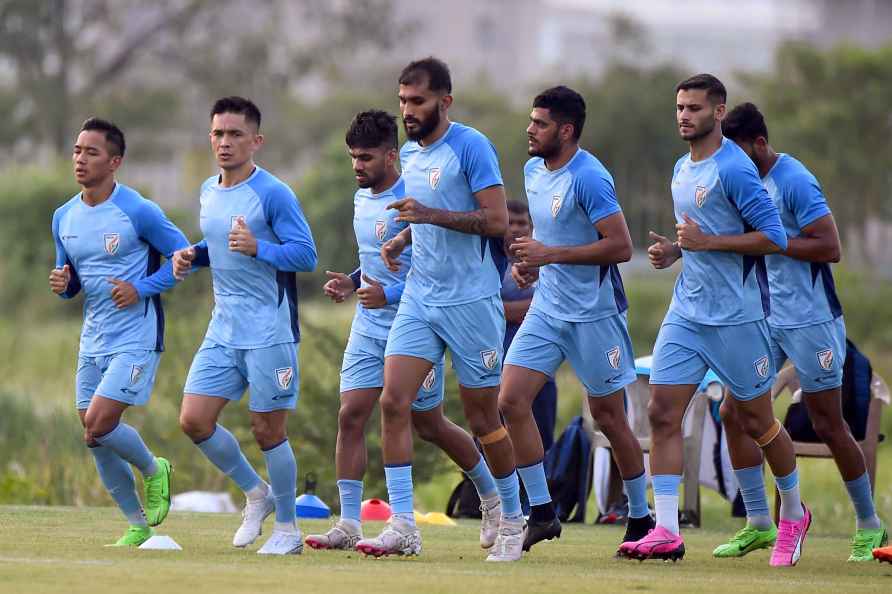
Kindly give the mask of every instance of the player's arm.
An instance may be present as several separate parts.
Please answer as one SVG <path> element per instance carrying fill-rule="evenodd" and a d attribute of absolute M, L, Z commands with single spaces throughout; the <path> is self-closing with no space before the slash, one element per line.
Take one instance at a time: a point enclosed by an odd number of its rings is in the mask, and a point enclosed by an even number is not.
<path fill-rule="evenodd" d="M 412 240 L 411 227 L 407 226 L 402 231 L 382 245 L 381 252 L 381 256 L 386 266 L 390 271 L 395 272 L 399 271 L 401 264 L 399 259 L 405 248 L 412 244 Z"/>
<path fill-rule="evenodd" d="M 75 296 L 81 289 L 81 283 L 76 269 L 68 256 L 59 236 L 59 229 L 58 212 L 53 216 L 52 229 L 56 253 L 55 266 L 51 271 L 49 279 L 51 290 L 62 298 L 69 299 Z"/>
<path fill-rule="evenodd" d="M 400 211 L 395 220 L 401 222 L 419 224 L 431 224 L 468 234 L 492 237 L 503 237 L 507 229 L 508 219 L 504 186 L 490 186 L 473 194 L 480 208 L 470 211 L 452 211 L 427 207 L 413 198 L 409 197 L 391 203 L 388 208 Z"/>
<path fill-rule="evenodd" d="M 173 287 L 177 281 L 174 275 L 171 259 L 176 251 L 189 247 L 190 243 L 180 229 L 169 220 L 161 208 L 152 202 L 145 202 L 139 215 L 135 219 L 138 235 L 147 243 L 160 253 L 164 255 L 167 260 L 158 270 L 151 275 L 136 281 L 133 285 L 140 299 L 146 298 L 163 292 Z"/>
<path fill-rule="evenodd" d="M 515 324 L 519 324 L 524 321 L 525 316 L 528 311 L 532 301 L 532 298 L 508 301 L 503 301 L 506 321 Z"/>
<path fill-rule="evenodd" d="M 594 225 L 601 237 L 597 242 L 573 246 L 547 246 L 529 237 L 521 237 L 510 246 L 512 254 L 524 264 L 531 267 L 553 264 L 607 265 L 628 261 L 632 254 L 632 242 L 626 222 L 620 210 L 601 219 Z"/>
<path fill-rule="evenodd" d="M 800 229 L 800 236 L 788 238 L 788 245 L 783 254 L 802 261 L 822 263 L 831 263 L 840 261 L 841 251 L 838 230 L 818 181 L 812 175 L 799 175 L 789 181 L 788 190 L 783 197 L 785 204 L 793 214 Z"/>
<path fill-rule="evenodd" d="M 275 235 L 280 239 L 280 244 L 255 238 L 256 246 L 251 255 L 279 270 L 298 272 L 310 272 L 315 269 L 317 262 L 317 254 L 315 244 L 308 224 L 296 196 L 284 188 L 271 194 L 264 203 L 265 214 Z"/>

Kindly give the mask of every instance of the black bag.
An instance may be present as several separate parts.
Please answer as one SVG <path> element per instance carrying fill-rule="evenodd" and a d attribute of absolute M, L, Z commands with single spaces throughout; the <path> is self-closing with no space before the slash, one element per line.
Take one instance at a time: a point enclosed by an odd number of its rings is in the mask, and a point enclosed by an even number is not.
<path fill-rule="evenodd" d="M 872 377 L 872 369 L 869 359 L 847 338 L 846 356 L 843 369 L 842 398 L 843 416 L 856 440 L 860 441 L 864 439 L 866 434 L 867 419 L 871 397 L 870 388 Z M 822 441 L 816 434 L 803 401 L 790 405 L 784 420 L 784 426 L 794 441 L 817 443 Z"/>
<path fill-rule="evenodd" d="M 448 501 L 446 509 L 446 515 L 453 518 L 469 518 L 480 519 L 482 516 L 480 509 L 480 500 L 473 482 L 465 476 L 461 482 L 455 487 Z"/>
<path fill-rule="evenodd" d="M 544 464 L 548 486 L 558 518 L 563 522 L 585 522 L 586 504 L 592 486 L 591 475 L 592 471 L 591 442 L 583 427 L 582 416 L 576 416 L 545 455 Z M 575 514 L 570 517 L 575 508 Z"/>

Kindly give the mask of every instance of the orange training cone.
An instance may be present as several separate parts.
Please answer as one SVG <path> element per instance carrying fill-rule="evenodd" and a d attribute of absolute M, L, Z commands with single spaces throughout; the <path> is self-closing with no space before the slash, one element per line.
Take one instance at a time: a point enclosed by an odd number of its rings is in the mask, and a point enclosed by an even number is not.
<path fill-rule="evenodd" d="M 362 521 L 385 521 L 389 520 L 392 514 L 390 505 L 386 502 L 376 498 L 363 501 L 361 505 L 361 512 L 360 516 Z"/>

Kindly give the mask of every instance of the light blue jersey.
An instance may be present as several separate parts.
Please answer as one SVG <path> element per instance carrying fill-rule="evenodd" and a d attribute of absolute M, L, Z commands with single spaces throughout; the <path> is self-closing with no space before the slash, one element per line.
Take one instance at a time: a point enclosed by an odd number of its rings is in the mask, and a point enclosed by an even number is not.
<path fill-rule="evenodd" d="M 616 198 L 612 176 L 595 156 L 579 148 L 570 161 L 558 170 L 549 171 L 543 159 L 538 157 L 529 160 L 525 167 L 525 185 L 534 232 L 533 238 L 548 246 L 574 246 L 594 243 L 600 239 L 595 223 L 622 210 Z M 594 321 L 624 312 L 628 307 L 618 266 L 551 264 L 541 267 L 538 285 L 530 309 L 565 321 L 576 322 Z"/>
<path fill-rule="evenodd" d="M 425 305 L 443 306 L 470 303 L 498 294 L 506 261 L 502 238 L 489 238 L 464 233 L 429 224 L 412 224 L 413 259 L 412 270 L 407 279 L 406 294 Z M 414 198 L 427 207 L 452 211 L 472 211 L 480 208 L 473 194 L 487 188 L 503 184 L 496 151 L 487 138 L 475 129 L 453 122 L 441 138 L 427 147 L 411 140 L 405 143 L 400 152 L 406 196 Z"/>
<path fill-rule="evenodd" d="M 771 300 L 771 313 L 768 319 L 769 326 L 781 328 L 796 328 L 824 323 L 842 316 L 842 309 L 836 293 L 834 281 L 829 264 L 801 261 L 781 254 L 773 254 L 766 257 Z M 777 161 L 762 181 L 778 209 L 787 237 L 800 237 L 802 228 L 831 213 L 816 177 L 801 162 L 787 154 L 780 154 Z"/>
<path fill-rule="evenodd" d="M 381 308 L 367 309 L 357 302 L 352 326 L 352 331 L 367 337 L 386 340 L 398 308 L 407 275 L 410 269 L 412 249 L 410 245 L 399 257 L 400 270 L 394 273 L 388 269 L 381 257 L 381 246 L 404 229 L 408 224 L 393 221 L 399 212 L 395 209 L 387 210 L 387 205 L 405 196 L 405 185 L 401 177 L 392 187 L 379 194 L 374 194 L 370 188 L 360 189 L 355 193 L 353 226 L 358 246 L 361 273 L 383 285 L 387 305 Z"/>
<path fill-rule="evenodd" d="M 56 266 L 60 268 L 67 264 L 71 271 L 71 280 L 63 298 L 72 298 L 82 289 L 84 293 L 84 318 L 79 351 L 81 356 L 95 357 L 130 351 L 163 351 L 164 317 L 159 294 L 175 285 L 170 263 L 160 264 L 161 254 L 169 259 L 174 251 L 189 246 L 188 241 L 181 231 L 167 219 L 161 208 L 132 189 L 118 183 L 107 200 L 95 206 L 86 205 L 79 193 L 54 212 L 52 230 L 56 248 Z M 111 297 L 111 277 L 132 283 L 141 298 L 136 304 L 119 310 Z"/>
<path fill-rule="evenodd" d="M 230 349 L 258 349 L 284 343 L 299 342 L 296 279 L 295 272 L 308 272 L 314 270 L 317 260 L 315 244 L 297 198 L 287 185 L 262 168 L 258 167 L 245 181 L 230 187 L 221 186 L 216 175 L 202 184 L 200 200 L 200 225 L 204 238 L 196 247 L 196 257 L 193 266 L 211 266 L 215 304 L 205 340 Z M 241 218 L 257 239 L 256 258 L 229 249 L 228 234 Z"/>
<path fill-rule="evenodd" d="M 787 241 L 777 209 L 766 191 L 750 158 L 731 140 L 723 137 L 721 147 L 708 158 L 694 163 L 688 153 L 676 163 L 671 187 L 676 220 L 681 224 L 685 213 L 708 235 L 736 235 L 751 231 L 760 231 L 782 249 L 786 249 Z M 670 311 L 696 323 L 707 325 L 731 325 L 766 319 L 770 312 L 769 289 L 764 257 L 717 251 L 684 251 L 682 271 L 677 279 Z"/>

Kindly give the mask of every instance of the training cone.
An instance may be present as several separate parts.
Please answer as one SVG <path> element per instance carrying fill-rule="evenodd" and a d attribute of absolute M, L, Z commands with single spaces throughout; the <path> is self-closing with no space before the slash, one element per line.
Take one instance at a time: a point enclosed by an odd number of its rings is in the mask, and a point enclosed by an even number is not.
<path fill-rule="evenodd" d="M 165 535 L 154 535 L 144 542 L 137 548 L 144 550 L 182 550 L 182 547 L 169 536 Z"/>
<path fill-rule="evenodd" d="M 305 493 L 297 497 L 295 504 L 297 517 L 304 518 L 329 518 L 331 514 L 330 508 L 314 493 L 316 485 L 315 474 L 307 473 L 305 483 Z"/>
<path fill-rule="evenodd" d="M 386 502 L 376 498 L 363 501 L 361 505 L 361 512 L 360 516 L 362 521 L 385 521 L 389 520 L 392 514 L 390 505 Z"/>
<path fill-rule="evenodd" d="M 428 512 L 424 517 L 423 523 L 431 525 L 444 526 L 455 526 L 458 524 L 442 512 Z"/>

